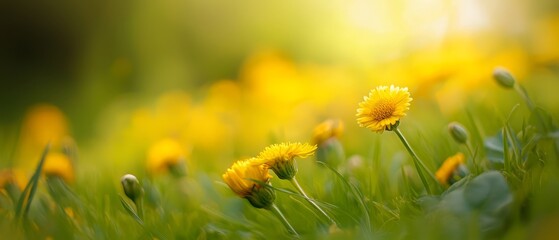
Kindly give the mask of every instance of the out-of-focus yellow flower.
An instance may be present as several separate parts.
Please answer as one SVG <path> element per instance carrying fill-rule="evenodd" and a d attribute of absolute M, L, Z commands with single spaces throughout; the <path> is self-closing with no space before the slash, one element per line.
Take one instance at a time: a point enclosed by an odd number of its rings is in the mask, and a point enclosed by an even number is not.
<path fill-rule="evenodd" d="M 25 186 L 25 175 L 21 171 L 13 169 L 4 169 L 0 170 L 0 190 L 6 188 L 8 184 L 12 184 L 16 186 L 22 191 Z"/>
<path fill-rule="evenodd" d="M 559 15 L 554 14 L 549 17 L 544 18 L 537 22 L 533 28 L 532 39 L 532 44 L 535 60 L 539 63 L 552 63 L 557 64 L 559 61 L 559 49 L 557 46 L 557 42 L 559 42 Z"/>
<path fill-rule="evenodd" d="M 259 165 L 254 164 L 255 158 L 252 159 L 236 161 L 222 176 L 225 182 L 231 189 L 234 192 L 241 197 L 245 197 L 251 194 L 254 190 L 263 187 L 253 180 L 262 181 L 260 182 L 268 183 L 272 177 L 269 173 L 269 169 L 268 166 L 263 164 Z"/>
<path fill-rule="evenodd" d="M 172 169 L 180 166 L 185 160 L 186 156 L 186 152 L 181 144 L 176 140 L 171 138 L 167 138 L 157 142 L 151 146 L 148 152 L 147 157 L 147 167 L 149 172 L 153 174 L 162 173 Z"/>
<path fill-rule="evenodd" d="M 165 93 L 158 98 L 155 110 L 154 121 L 153 121 L 155 130 L 160 133 L 169 135 L 170 134 L 176 134 L 181 131 L 191 118 L 191 111 L 192 107 L 191 98 L 188 93 L 181 91 L 171 91 Z"/>
<path fill-rule="evenodd" d="M 390 130 L 400 119 L 406 115 L 406 111 L 409 110 L 410 103 L 412 100 L 407 88 L 394 87 L 392 84 L 390 87 L 386 86 L 379 86 L 375 89 L 371 90 L 368 97 L 364 97 L 364 101 L 360 103 L 356 113 L 358 123 L 361 127 L 365 127 L 375 132 L 381 133 L 385 130 Z"/>
<path fill-rule="evenodd" d="M 280 179 L 292 179 L 297 172 L 297 168 L 294 161 L 294 157 L 305 158 L 314 154 L 317 148 L 317 145 L 310 145 L 306 143 L 283 143 L 279 144 L 274 144 L 265 148 L 258 156 L 253 162 L 253 163 L 257 165 L 264 164 L 268 166 L 273 170 Z"/>
<path fill-rule="evenodd" d="M 65 116 L 59 108 L 50 104 L 39 104 L 29 109 L 25 115 L 22 127 L 22 136 L 23 138 L 41 149 L 50 141 L 54 144 L 59 141 L 68 134 L 68 124 Z"/>
<path fill-rule="evenodd" d="M 263 51 L 255 54 L 248 59 L 241 71 L 241 77 L 247 85 L 250 92 L 256 98 L 263 101 L 270 102 L 279 107 L 288 107 L 292 104 L 295 104 L 308 97 L 308 91 L 310 88 L 308 81 L 301 73 L 300 69 L 290 60 L 282 56 L 279 52 L 273 51 Z"/>
<path fill-rule="evenodd" d="M 69 158 L 65 154 L 57 152 L 52 152 L 47 154 L 43 167 L 43 174 L 48 177 L 59 177 L 63 179 L 67 183 L 72 183 L 74 180 L 74 170 L 73 165 Z"/>
<path fill-rule="evenodd" d="M 343 132 L 344 128 L 343 122 L 339 120 L 329 119 L 321 123 L 314 128 L 312 142 L 315 144 L 320 145 L 327 140 L 331 138 L 337 138 L 341 136 Z"/>
<path fill-rule="evenodd" d="M 460 152 L 448 158 L 444 161 L 442 165 L 437 171 L 435 174 L 435 176 L 440 183 L 444 185 L 448 185 L 450 179 L 454 173 L 460 166 L 464 164 L 465 158 L 464 154 Z"/>
<path fill-rule="evenodd" d="M 27 171 L 31 171 L 34 164 L 37 160 L 47 144 L 50 143 L 53 148 L 60 148 L 63 140 L 69 134 L 68 127 L 68 123 L 66 118 L 62 111 L 56 106 L 49 104 L 38 104 L 28 109 L 24 117 L 22 124 L 20 142 L 19 141 L 17 160 L 17 167 Z"/>

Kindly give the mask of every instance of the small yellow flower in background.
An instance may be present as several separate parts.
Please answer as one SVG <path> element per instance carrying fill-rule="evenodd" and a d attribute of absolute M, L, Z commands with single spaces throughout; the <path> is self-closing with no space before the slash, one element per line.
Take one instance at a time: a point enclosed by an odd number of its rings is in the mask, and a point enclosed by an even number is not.
<path fill-rule="evenodd" d="M 257 160 L 253 158 L 246 160 L 241 160 L 236 162 L 229 168 L 226 171 L 222 176 L 223 179 L 233 192 L 234 192 L 239 196 L 248 200 L 255 208 L 265 208 L 270 206 L 275 199 L 275 193 L 270 189 L 266 188 L 256 181 L 268 184 L 272 176 L 270 175 L 268 166 L 263 164 L 259 165 L 253 163 Z"/>
<path fill-rule="evenodd" d="M 22 171 L 17 170 L 13 169 L 3 169 L 1 170 L 0 171 L 0 190 L 6 188 L 9 184 L 13 184 L 13 185 L 18 187 L 20 191 L 25 188 L 26 181 L 25 176 Z"/>
<path fill-rule="evenodd" d="M 334 168 L 337 168 L 341 162 L 345 159 L 345 155 L 344 150 L 341 144 L 338 139 L 342 134 L 344 130 L 344 125 L 341 120 L 333 119 L 329 119 L 324 121 L 315 127 L 313 133 L 312 139 L 312 143 L 318 146 L 316 153 L 316 158 L 317 162 L 324 163 L 329 165 Z"/>
<path fill-rule="evenodd" d="M 65 154 L 56 152 L 52 152 L 47 154 L 42 170 L 44 175 L 48 177 L 59 177 L 63 179 L 67 183 L 72 183 L 74 180 L 74 170 L 73 165 L 69 158 Z"/>
<path fill-rule="evenodd" d="M 326 141 L 331 138 L 337 138 L 341 136 L 344 130 L 344 126 L 342 121 L 338 120 L 330 119 L 328 119 L 315 127 L 313 133 L 312 142 L 315 144 L 320 145 Z"/>
<path fill-rule="evenodd" d="M 359 107 L 356 114 L 358 123 L 361 127 L 365 127 L 375 132 L 381 133 L 385 130 L 391 130 L 393 126 L 397 124 L 401 118 L 405 116 L 412 100 L 406 87 L 402 88 L 391 85 L 390 87 L 386 86 L 380 86 L 370 91 L 369 96 L 365 97 L 363 102 L 359 103 Z"/>
<path fill-rule="evenodd" d="M 437 171 L 435 174 L 435 176 L 440 183 L 444 185 L 447 185 L 452 182 L 450 178 L 454 175 L 461 165 L 464 165 L 465 159 L 464 153 L 458 153 L 448 158 L 444 161 L 442 165 Z M 462 174 L 457 174 L 460 175 Z M 462 177 L 464 176 L 459 176 Z"/>
<path fill-rule="evenodd" d="M 297 169 L 294 161 L 294 157 L 305 158 L 314 154 L 317 148 L 317 145 L 310 145 L 306 143 L 283 143 L 279 144 L 274 144 L 265 148 L 258 156 L 256 160 L 252 161 L 257 165 L 264 164 L 274 171 L 280 179 L 292 179 L 295 175 L 297 173 Z"/>
<path fill-rule="evenodd" d="M 46 103 L 42 103 L 29 107 L 25 114 L 22 122 L 21 131 L 16 157 L 16 167 L 28 172 L 32 171 L 35 164 L 45 147 L 49 143 L 55 148 L 57 149 L 61 147 L 64 138 L 69 135 L 69 126 L 67 118 L 60 108 L 54 105 Z"/>
<path fill-rule="evenodd" d="M 177 140 L 170 138 L 165 139 L 161 140 L 152 145 L 148 151 L 147 158 L 147 167 L 149 172 L 153 174 L 163 173 L 170 170 L 179 172 L 183 173 L 185 169 L 176 169 L 182 166 L 180 164 L 185 164 L 186 152 L 181 144 Z"/>

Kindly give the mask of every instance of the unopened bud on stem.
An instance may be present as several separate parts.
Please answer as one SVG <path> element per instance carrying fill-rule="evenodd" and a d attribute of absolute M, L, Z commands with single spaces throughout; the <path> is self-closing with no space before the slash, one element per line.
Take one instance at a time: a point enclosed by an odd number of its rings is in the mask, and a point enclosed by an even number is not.
<path fill-rule="evenodd" d="M 502 86 L 506 88 L 513 88 L 515 84 L 515 79 L 510 73 L 507 69 L 500 67 L 496 67 L 493 72 L 493 76 L 497 83 Z"/>

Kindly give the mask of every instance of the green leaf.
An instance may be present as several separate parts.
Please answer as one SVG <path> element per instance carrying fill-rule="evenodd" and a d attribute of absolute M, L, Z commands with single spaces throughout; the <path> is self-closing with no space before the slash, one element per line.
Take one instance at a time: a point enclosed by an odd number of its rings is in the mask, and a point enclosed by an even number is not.
<path fill-rule="evenodd" d="M 491 164 L 495 167 L 500 168 L 504 165 L 505 161 L 504 160 L 504 152 L 503 148 L 504 148 L 502 132 L 500 130 L 495 136 L 489 137 L 485 139 L 484 144 L 485 149 L 487 158 Z"/>
<path fill-rule="evenodd" d="M 466 180 L 460 185 L 442 195 L 438 206 L 434 208 L 433 214 L 441 214 L 444 216 L 449 214 L 457 219 L 455 224 L 462 224 L 471 221 L 477 222 L 483 233 L 487 234 L 491 234 L 502 229 L 506 222 L 512 206 L 513 201 L 513 197 L 504 176 L 499 171 L 490 171 L 481 174 L 473 179 Z M 440 225 L 448 224 L 445 220 L 441 219 Z"/>

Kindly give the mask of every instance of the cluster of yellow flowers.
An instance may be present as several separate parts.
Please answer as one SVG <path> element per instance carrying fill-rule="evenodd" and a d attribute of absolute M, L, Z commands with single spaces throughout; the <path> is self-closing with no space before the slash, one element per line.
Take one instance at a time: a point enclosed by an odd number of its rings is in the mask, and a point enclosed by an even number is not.
<path fill-rule="evenodd" d="M 295 160 L 296 157 L 303 158 L 313 155 L 316 149 L 316 145 L 310 145 L 306 143 L 282 143 L 272 145 L 267 147 L 256 157 L 245 160 L 241 160 L 234 163 L 222 176 L 225 182 L 235 193 L 241 197 L 246 198 L 253 203 L 251 199 L 258 196 L 263 188 L 262 184 L 268 184 L 272 176 L 268 173 L 270 168 L 280 179 L 292 180 L 297 172 L 297 166 Z M 267 205 L 258 205 L 257 208 L 267 207 Z M 271 204 L 272 202 L 267 203 Z"/>

